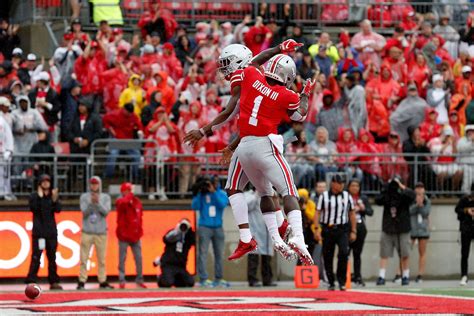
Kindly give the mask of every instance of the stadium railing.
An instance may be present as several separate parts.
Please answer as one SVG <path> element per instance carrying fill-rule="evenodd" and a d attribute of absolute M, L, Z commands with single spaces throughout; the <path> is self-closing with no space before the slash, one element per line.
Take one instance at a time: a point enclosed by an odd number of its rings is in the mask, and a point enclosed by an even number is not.
<path fill-rule="evenodd" d="M 448 0 L 392 2 L 388 1 L 374 3 L 368 0 L 295 0 L 291 2 L 290 18 L 292 22 L 320 28 L 324 26 L 351 24 L 356 23 L 367 17 L 367 12 L 370 5 L 373 13 L 372 19 L 376 28 L 380 29 L 391 28 L 402 19 L 403 9 L 412 7 L 418 13 L 424 14 L 431 13 L 436 21 L 442 14 L 450 15 L 451 20 L 450 24 L 458 27 L 466 24 L 469 13 L 474 10 L 474 4 L 466 0 Z M 239 22 L 248 14 L 254 16 L 261 15 L 265 18 L 275 18 L 278 23 L 284 20 L 284 5 L 289 2 L 285 0 L 268 0 L 264 2 L 257 0 L 162 0 L 162 6 L 172 12 L 178 21 L 194 26 L 197 22 L 211 20 Z M 69 1 L 63 0 L 17 0 L 15 4 L 14 21 L 18 23 L 22 22 L 53 21 L 58 20 L 66 22 L 70 19 L 71 11 Z M 156 0 L 121 0 L 120 2 L 125 24 L 134 26 L 143 14 Z M 89 2 L 83 1 L 82 6 L 86 8 L 80 11 L 86 15 Z"/>
<path fill-rule="evenodd" d="M 115 163 L 111 165 L 114 171 L 113 176 L 103 177 L 104 192 L 119 194 L 118 188 L 123 181 L 130 181 L 136 185 L 136 193 L 145 196 L 151 194 L 161 197 L 176 198 L 191 195 L 186 185 L 180 192 L 180 181 L 186 178 L 191 186 L 191 178 L 200 176 L 217 177 L 223 187 L 227 174 L 227 167 L 219 164 L 220 154 L 164 155 L 155 142 L 134 140 L 124 142 L 112 140 L 101 140 L 94 143 L 91 155 L 13 155 L 13 159 L 7 163 L 0 161 L 0 168 L 6 168 L 6 176 L 10 175 L 13 194 L 19 198 L 28 196 L 36 187 L 35 178 L 43 173 L 50 173 L 54 186 L 59 188 L 63 197 L 76 198 L 87 189 L 88 179 L 93 175 L 104 176 L 109 164 L 107 160 L 111 149 L 116 148 L 123 150 L 135 148 L 140 150 L 139 162 L 132 160 L 130 155 L 122 153 L 118 155 Z M 466 193 L 461 190 L 462 186 L 470 189 L 470 182 L 474 182 L 474 163 L 460 163 L 459 160 L 467 157 L 459 155 L 451 156 L 456 162 L 448 164 L 435 162 L 439 158 L 435 155 L 407 154 L 338 154 L 330 157 L 313 155 L 311 157 L 318 157 L 325 162 L 319 165 L 306 159 L 310 155 L 286 155 L 293 170 L 299 166 L 306 164 L 310 166 L 308 173 L 299 184 L 311 188 L 316 180 L 323 180 L 328 182 L 334 173 L 339 173 L 348 180 L 354 177 L 361 177 L 363 192 L 370 195 L 378 194 L 386 183 L 396 175 L 400 176 L 409 187 L 413 187 L 418 182 L 423 182 L 429 194 L 440 196 L 459 196 Z M 183 174 L 188 174 L 191 176 L 182 178 Z M 328 167 L 325 171 L 320 165 Z"/>

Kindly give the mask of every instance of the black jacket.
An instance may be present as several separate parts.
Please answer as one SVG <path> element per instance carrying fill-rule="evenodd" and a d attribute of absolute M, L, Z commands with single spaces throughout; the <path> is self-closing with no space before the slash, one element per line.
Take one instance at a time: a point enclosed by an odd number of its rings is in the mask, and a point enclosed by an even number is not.
<path fill-rule="evenodd" d="M 360 213 L 359 213 L 362 220 L 362 224 L 366 225 L 365 224 L 365 217 L 368 216 L 372 216 L 374 212 L 369 201 L 368 197 L 365 195 L 360 195 L 359 200 L 361 200 L 365 207 L 365 211 Z M 358 201 L 356 200 L 354 200 L 354 205 L 357 205 Z"/>
<path fill-rule="evenodd" d="M 154 99 L 154 97 L 157 92 L 156 91 L 151 94 L 150 104 L 146 106 L 142 109 L 141 116 L 141 121 L 144 128 L 147 128 L 147 126 L 153 119 L 154 112 L 155 112 L 158 107 L 162 106 L 162 104 L 161 103 L 157 103 Z"/>
<path fill-rule="evenodd" d="M 100 138 L 102 134 L 102 121 L 98 114 L 94 113 L 90 113 L 87 118 L 83 128 L 81 129 L 80 115 L 77 111 L 67 132 L 67 138 L 70 144 L 71 153 L 90 153 L 90 147 L 93 141 Z M 80 148 L 78 144 L 74 143 L 74 138 L 79 137 L 88 140 L 88 146 L 86 147 Z"/>
<path fill-rule="evenodd" d="M 70 128 L 72 122 L 77 112 L 79 96 L 73 96 L 71 93 L 72 88 L 75 87 L 76 81 L 70 81 L 67 85 L 62 87 L 60 96 L 61 110 L 61 124 L 60 122 L 62 137 L 66 137 L 65 131 Z M 63 139 L 62 141 L 67 141 Z"/>
<path fill-rule="evenodd" d="M 403 153 L 422 154 L 429 154 L 431 153 L 429 149 L 426 145 L 416 146 L 414 142 L 410 139 L 409 139 L 403 142 Z M 414 157 L 410 156 L 408 156 L 404 158 L 407 161 L 414 161 Z M 418 161 L 427 161 L 427 158 L 422 156 L 418 158 Z"/>
<path fill-rule="evenodd" d="M 59 121 L 58 115 L 61 109 L 60 99 L 58 94 L 50 87 L 46 95 L 46 102 L 50 103 L 52 106 L 51 110 L 44 108 L 44 116 L 45 120 L 48 125 L 53 125 Z M 36 100 L 38 92 L 38 88 L 34 88 L 28 95 L 31 103 L 31 108 L 36 108 Z"/>
<path fill-rule="evenodd" d="M 30 85 L 31 83 L 31 78 L 29 73 L 29 69 L 25 67 L 20 67 L 17 71 L 17 75 L 20 81 L 23 85 Z"/>
<path fill-rule="evenodd" d="M 44 157 L 36 155 L 32 155 L 30 160 L 39 166 L 39 169 L 35 170 L 34 175 L 37 177 L 43 174 L 51 174 L 51 169 L 54 160 L 53 156 L 49 157 Z M 46 140 L 35 143 L 32 147 L 30 151 L 31 154 L 47 154 L 54 155 L 55 151 L 54 147 L 50 144 L 49 133 Z"/>
<path fill-rule="evenodd" d="M 189 251 L 191 247 L 195 245 L 195 233 L 191 228 L 185 233 L 178 232 L 174 229 L 167 232 L 167 233 L 163 238 L 165 245 L 165 250 L 161 258 L 161 267 L 172 266 L 181 268 L 186 269 L 187 260 Z M 182 250 L 177 244 L 182 242 Z"/>
<path fill-rule="evenodd" d="M 383 212 L 382 231 L 389 234 L 397 234 L 410 232 L 411 228 L 409 207 L 415 199 L 415 192 L 408 188 L 404 190 L 399 189 L 397 190 L 391 190 L 388 185 L 375 200 L 377 205 L 383 206 Z"/>
<path fill-rule="evenodd" d="M 8 30 L 2 29 L 0 31 L 0 51 L 3 55 L 6 61 L 7 60 L 11 60 L 12 56 L 12 52 L 15 47 L 19 47 L 20 45 L 20 38 L 17 34 L 13 35 L 8 35 Z"/>
<path fill-rule="evenodd" d="M 474 231 L 474 221 L 473 217 L 466 213 L 466 209 L 469 208 L 474 208 L 474 195 L 469 195 L 461 198 L 456 206 L 455 211 L 457 214 L 458 219 L 460 222 L 460 226 L 459 230 L 462 232 L 470 232 Z"/>
<path fill-rule="evenodd" d="M 30 194 L 29 202 L 29 206 L 30 210 L 33 214 L 33 229 L 32 233 L 33 237 L 40 238 L 57 238 L 57 230 L 55 218 L 55 213 L 59 213 L 61 210 L 61 204 L 59 201 L 55 202 L 52 201 L 51 195 L 47 196 L 39 197 L 38 193 L 37 192 Z"/>

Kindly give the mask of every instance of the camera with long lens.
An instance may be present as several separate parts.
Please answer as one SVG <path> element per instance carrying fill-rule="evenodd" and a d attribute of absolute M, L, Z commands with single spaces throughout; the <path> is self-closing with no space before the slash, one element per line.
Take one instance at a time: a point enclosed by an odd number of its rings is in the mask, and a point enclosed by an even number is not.
<path fill-rule="evenodd" d="M 179 227 L 180 231 L 184 233 L 188 231 L 191 227 L 191 224 L 188 219 L 182 219 L 179 223 Z"/>
<path fill-rule="evenodd" d="M 211 188 L 212 184 L 211 180 L 208 178 L 201 178 L 194 184 L 192 188 L 193 196 L 197 195 L 198 193 L 205 194 L 209 193 Z"/>

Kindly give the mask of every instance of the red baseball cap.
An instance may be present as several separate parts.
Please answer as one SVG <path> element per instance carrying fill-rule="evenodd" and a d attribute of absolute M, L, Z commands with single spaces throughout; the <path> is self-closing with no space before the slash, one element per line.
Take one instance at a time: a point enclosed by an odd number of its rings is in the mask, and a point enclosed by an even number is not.
<path fill-rule="evenodd" d="M 126 182 L 122 183 L 122 184 L 120 188 L 121 193 L 125 192 L 126 191 L 132 191 L 133 189 L 133 184 L 129 182 Z"/>
<path fill-rule="evenodd" d="M 323 97 L 329 96 L 333 97 L 333 93 L 332 91 L 328 89 L 324 89 L 323 92 Z"/>
<path fill-rule="evenodd" d="M 100 182 L 98 178 L 96 177 L 92 177 L 89 182 L 91 183 L 89 184 L 100 184 Z"/>
<path fill-rule="evenodd" d="M 174 50 L 174 46 L 170 43 L 168 42 L 163 44 L 163 49 L 165 49 L 173 51 Z"/>

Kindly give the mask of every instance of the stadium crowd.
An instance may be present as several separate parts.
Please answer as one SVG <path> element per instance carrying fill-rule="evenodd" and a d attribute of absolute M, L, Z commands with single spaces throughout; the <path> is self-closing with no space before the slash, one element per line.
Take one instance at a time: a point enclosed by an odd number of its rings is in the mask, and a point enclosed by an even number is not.
<path fill-rule="evenodd" d="M 100 21 L 95 35 L 84 33 L 79 19 L 74 19 L 50 61 L 22 50 L 17 25 L 10 25 L 6 19 L 1 20 L 0 94 L 0 111 L 13 132 L 14 154 L 51 153 L 51 146 L 33 146 L 37 143 L 69 143 L 70 153 L 89 154 L 94 140 L 101 138 L 131 139 L 140 138 L 155 140 L 158 145 L 146 144 L 144 151 L 151 155 L 158 150 L 165 161 L 177 161 L 176 154 L 214 153 L 225 147 L 237 131 L 235 121 L 192 148 L 182 143 L 183 134 L 212 120 L 225 105 L 230 93 L 229 84 L 218 74 L 216 61 L 222 48 L 231 43 L 244 43 L 255 55 L 289 37 L 306 45 L 292 56 L 297 64 L 298 76 L 293 88 L 299 91 L 304 79 L 315 78 L 317 83 L 311 96 L 309 114 L 304 124 L 283 122 L 279 130 L 288 139 L 295 134 L 299 140 L 288 145 L 287 150 L 298 186 L 309 188 L 329 172 L 343 171 L 369 185 L 390 179 L 397 174 L 414 185 L 415 178 L 426 183 L 430 189 L 442 186 L 449 180 L 453 190 L 469 191 L 474 171 L 472 166 L 460 164 L 473 162 L 469 155 L 474 152 L 474 110 L 472 80 L 472 49 L 474 42 L 474 13 L 469 16 L 465 28 L 458 31 L 449 25 L 449 16 L 442 16 L 435 22 L 433 14 L 419 15 L 410 5 L 405 6 L 403 22 L 396 26 L 392 37 L 385 37 L 373 31 L 370 20 L 361 21 L 359 33 L 350 34 L 344 28 L 336 39 L 323 32 L 313 39 L 303 33 L 303 26 L 290 23 L 290 5 L 284 6 L 285 23 L 278 25 L 274 19 L 245 17 L 241 24 L 197 22 L 195 34 L 188 34 L 186 28 L 178 24 L 172 13 L 156 4 L 150 6 L 139 22 L 140 33 L 127 42 L 121 28 L 113 27 L 105 20 Z M 186 157 L 179 167 L 179 191 L 186 193 L 200 172 L 197 157 Z M 133 162 L 133 175 L 139 178 L 140 151 L 131 149 L 124 152 L 110 150 L 104 177 L 111 178 L 114 174 L 115 162 L 119 153 L 129 155 Z M 401 157 L 400 153 L 425 155 L 418 158 L 419 168 L 413 168 L 414 156 Z M 147 171 L 156 172 L 150 161 Z M 452 155 L 457 153 L 467 155 L 458 159 Z M 4 160 L 11 159 L 11 155 L 4 154 Z M 378 157 L 376 153 L 393 154 Z"/>

